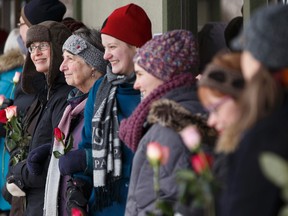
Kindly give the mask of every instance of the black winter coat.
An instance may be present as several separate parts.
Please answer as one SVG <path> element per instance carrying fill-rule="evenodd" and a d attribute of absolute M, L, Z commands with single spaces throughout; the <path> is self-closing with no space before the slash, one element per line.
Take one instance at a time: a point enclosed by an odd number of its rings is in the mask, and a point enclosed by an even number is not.
<path fill-rule="evenodd" d="M 38 103 L 37 107 L 39 108 L 40 116 L 37 121 L 32 121 L 36 119 L 34 118 L 28 120 L 35 123 L 35 129 L 33 134 L 30 146 L 30 151 L 35 148 L 41 145 L 48 143 L 53 143 L 54 136 L 53 133 L 55 127 L 57 127 L 64 111 L 67 105 L 67 97 L 69 93 L 73 87 L 67 85 L 65 81 L 63 76 L 60 76 L 58 80 L 53 87 L 50 92 L 50 98 L 46 102 L 46 91 L 41 91 L 36 100 Z M 14 175 L 15 180 L 18 187 L 25 191 L 26 195 L 27 208 L 25 214 L 31 216 L 42 216 L 43 214 L 44 196 L 47 170 L 44 170 L 40 176 L 33 175 L 29 173 L 25 162 L 19 163 L 15 166 L 10 168 L 10 175 Z M 27 115 L 33 115 L 36 113 L 28 109 Z M 46 169 L 48 168 L 49 159 L 46 162 Z"/>
<path fill-rule="evenodd" d="M 273 216 L 278 215 L 280 209 L 283 204 L 281 197 L 281 190 L 277 187 L 264 176 L 259 161 L 259 157 L 262 152 L 272 152 L 288 160 L 288 100 L 286 100 L 283 106 L 274 111 L 271 115 L 261 120 L 251 129 L 245 133 L 236 152 L 228 156 L 227 161 L 228 168 L 227 177 L 227 187 L 224 191 L 221 201 L 221 211 L 219 215 L 224 216 L 261 216 Z"/>

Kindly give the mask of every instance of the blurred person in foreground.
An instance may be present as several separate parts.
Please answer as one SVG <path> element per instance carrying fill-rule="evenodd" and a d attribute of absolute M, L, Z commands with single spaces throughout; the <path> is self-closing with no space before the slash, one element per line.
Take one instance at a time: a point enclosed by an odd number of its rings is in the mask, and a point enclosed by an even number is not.
<path fill-rule="evenodd" d="M 286 160 L 288 159 L 288 97 L 287 93 L 288 81 L 288 60 L 287 56 L 288 44 L 288 5 L 265 5 L 254 12 L 249 20 L 240 36 L 233 41 L 234 47 L 242 50 L 241 61 L 241 65 L 246 84 L 245 90 L 243 93 L 243 98 L 240 104 L 240 116 L 237 122 L 230 127 L 226 141 L 229 141 L 230 151 L 227 157 L 228 170 L 227 172 L 226 187 L 223 194 L 220 215 L 229 216 L 258 215 L 265 216 L 278 215 L 284 204 L 281 190 L 265 176 L 261 168 L 260 159 L 263 153 L 268 152 L 276 154 Z"/>

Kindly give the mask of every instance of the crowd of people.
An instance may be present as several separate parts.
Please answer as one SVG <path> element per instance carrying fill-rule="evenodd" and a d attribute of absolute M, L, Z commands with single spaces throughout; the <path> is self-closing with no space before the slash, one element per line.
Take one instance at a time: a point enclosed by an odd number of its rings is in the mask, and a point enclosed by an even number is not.
<path fill-rule="evenodd" d="M 224 29 L 221 25 L 223 47 L 218 45 L 214 52 L 210 50 L 208 59 L 201 55 L 198 38 L 189 30 L 177 29 L 152 37 L 152 22 L 142 7 L 132 3 L 116 8 L 104 21 L 100 30 L 87 27 L 84 23 L 69 17 L 63 18 L 67 8 L 59 0 L 47 1 L 32 0 L 22 7 L 18 28 L 12 30 L 6 41 L 3 53 L 0 57 L 0 109 L 6 116 L 1 116 L 0 143 L 2 171 L 0 180 L 2 192 L 0 199 L 0 213 L 13 216 L 51 216 L 82 215 L 105 216 L 186 215 L 205 216 L 207 212 L 220 216 L 272 216 L 280 214 L 287 202 L 280 187 L 271 181 L 264 172 L 260 162 L 261 153 L 270 152 L 288 161 L 288 116 L 287 97 L 288 75 L 287 41 L 288 31 L 288 6 L 281 4 L 266 5 L 256 10 L 243 28 L 243 18 L 237 18 Z M 217 182 L 218 190 L 213 192 L 213 211 L 206 211 L 207 206 L 196 205 L 194 201 L 196 194 L 192 194 L 184 201 L 179 199 L 180 190 L 186 189 L 179 186 L 176 174 L 181 170 L 189 170 L 199 174 L 199 166 L 210 166 L 213 176 Z M 196 128 L 202 138 L 201 148 L 214 160 L 201 162 L 196 168 L 191 161 L 191 147 L 183 137 L 184 130 L 192 126 Z M 147 148 L 152 143 L 158 143 L 168 149 L 165 162 L 159 167 L 157 180 L 159 188 L 155 192 L 155 170 L 147 156 Z M 13 134 L 6 125 L 11 119 L 7 113 L 12 106 L 16 107 L 25 138 L 21 137 L 19 144 L 11 143 Z M 158 201 L 169 206 L 169 210 L 164 211 Z M 12 78 L 16 74 L 21 74 L 20 80 Z M 208 48 L 202 35 L 202 46 Z"/>

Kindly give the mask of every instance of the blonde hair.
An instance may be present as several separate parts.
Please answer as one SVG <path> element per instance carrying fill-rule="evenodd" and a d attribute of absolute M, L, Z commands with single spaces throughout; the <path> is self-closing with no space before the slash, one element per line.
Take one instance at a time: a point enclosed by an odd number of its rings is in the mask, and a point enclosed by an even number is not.
<path fill-rule="evenodd" d="M 261 68 L 247 85 L 241 97 L 239 102 L 240 114 L 239 120 L 236 122 L 229 128 L 223 132 L 218 141 L 216 151 L 219 152 L 229 153 L 235 151 L 240 141 L 240 138 L 244 131 L 251 128 L 256 122 L 265 117 L 269 114 L 282 102 L 283 96 L 283 91 L 281 86 L 276 82 L 274 78 L 268 70 L 264 68 Z"/>

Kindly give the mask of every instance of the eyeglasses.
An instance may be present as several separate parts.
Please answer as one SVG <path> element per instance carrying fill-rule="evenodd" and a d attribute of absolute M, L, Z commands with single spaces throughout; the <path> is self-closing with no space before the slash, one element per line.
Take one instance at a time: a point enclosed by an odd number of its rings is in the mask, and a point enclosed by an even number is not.
<path fill-rule="evenodd" d="M 17 27 L 19 27 L 19 28 L 24 25 L 26 25 L 26 23 L 23 23 L 19 22 L 18 24 L 17 22 Z"/>
<path fill-rule="evenodd" d="M 28 46 L 28 51 L 31 53 L 35 53 L 33 52 L 37 49 L 41 51 L 43 51 L 47 50 L 50 46 L 48 42 L 40 42 L 42 43 L 38 43 L 40 44 L 36 46 L 35 44 L 31 44 L 29 48 Z"/>
<path fill-rule="evenodd" d="M 228 96 L 226 96 L 224 97 L 214 104 L 213 104 L 206 108 L 209 113 L 217 113 L 220 107 L 224 104 L 229 100 L 232 98 Z"/>

